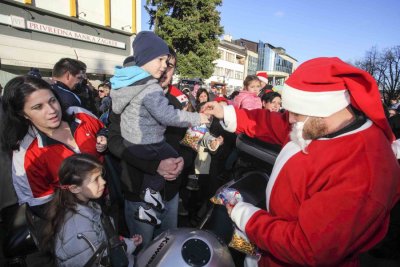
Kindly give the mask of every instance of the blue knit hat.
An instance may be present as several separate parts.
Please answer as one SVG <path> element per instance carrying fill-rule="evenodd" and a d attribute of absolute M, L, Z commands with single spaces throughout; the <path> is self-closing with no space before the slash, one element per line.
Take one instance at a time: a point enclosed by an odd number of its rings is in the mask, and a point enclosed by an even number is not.
<path fill-rule="evenodd" d="M 135 65 L 140 67 L 144 65 L 157 57 L 169 54 L 169 50 L 168 46 L 163 39 L 162 39 L 153 32 L 151 31 L 141 31 L 135 38 L 132 44 L 132 49 L 133 47 Z"/>

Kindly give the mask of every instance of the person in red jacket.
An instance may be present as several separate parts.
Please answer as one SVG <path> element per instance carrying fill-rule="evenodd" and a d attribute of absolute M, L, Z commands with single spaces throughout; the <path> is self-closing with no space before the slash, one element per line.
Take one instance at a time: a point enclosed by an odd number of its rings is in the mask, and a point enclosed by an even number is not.
<path fill-rule="evenodd" d="M 59 184 L 58 171 L 62 161 L 69 156 L 78 153 L 87 153 L 93 155 L 102 160 L 103 154 L 107 147 L 107 139 L 102 133 L 103 124 L 90 112 L 80 107 L 69 107 L 67 111 L 62 110 L 60 103 L 49 84 L 44 80 L 31 76 L 18 76 L 9 81 L 5 86 L 3 100 L 4 117 L 1 135 L 3 147 L 6 151 L 13 151 L 12 162 L 12 175 L 13 183 L 20 205 L 27 203 L 35 214 L 44 218 L 46 204 L 52 199 L 55 187 Z"/>
<path fill-rule="evenodd" d="M 384 237 L 388 228 L 390 211 L 400 196 L 400 168 L 391 147 L 394 137 L 385 117 L 377 85 L 373 77 L 366 72 L 348 64 L 337 58 L 316 58 L 301 64 L 285 83 L 282 93 L 282 105 L 288 111 L 283 114 L 266 110 L 249 110 L 236 109 L 232 106 L 223 107 L 215 103 L 208 103 L 204 109 L 206 113 L 223 119 L 227 130 L 248 135 L 269 142 L 283 145 L 272 171 L 266 191 L 266 211 L 245 202 L 240 202 L 233 206 L 227 206 L 231 218 L 235 223 L 261 251 L 262 256 L 257 266 L 360 266 L 358 254 L 370 249 Z"/>

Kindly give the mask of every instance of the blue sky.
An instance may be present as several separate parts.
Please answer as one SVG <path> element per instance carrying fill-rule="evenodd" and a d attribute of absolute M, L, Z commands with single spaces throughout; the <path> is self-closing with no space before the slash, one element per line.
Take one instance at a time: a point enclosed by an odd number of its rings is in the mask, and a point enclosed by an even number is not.
<path fill-rule="evenodd" d="M 366 51 L 375 46 L 380 50 L 400 44 L 400 0 L 244 0 L 224 0 L 222 5 L 219 9 L 221 13 L 221 24 L 224 28 L 225 33 L 232 35 L 234 39 L 242 38 L 258 42 L 260 40 L 277 47 L 282 47 L 286 49 L 286 53 L 295 58 L 301 63 L 312 58 L 322 56 L 338 56 L 343 60 L 353 62 L 364 57 Z M 146 31 L 148 18 L 147 12 L 142 9 L 142 28 Z"/>

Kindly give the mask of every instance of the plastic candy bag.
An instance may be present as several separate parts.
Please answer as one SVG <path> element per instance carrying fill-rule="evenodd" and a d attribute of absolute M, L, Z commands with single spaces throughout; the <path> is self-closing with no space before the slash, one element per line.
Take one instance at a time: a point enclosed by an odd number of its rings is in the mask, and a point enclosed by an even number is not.
<path fill-rule="evenodd" d="M 198 152 L 199 147 L 200 143 L 208 129 L 205 124 L 188 128 L 184 137 L 180 142 L 181 144 L 189 147 Z"/>
<path fill-rule="evenodd" d="M 245 254 L 259 257 L 260 255 L 258 251 L 256 246 L 250 242 L 245 233 L 238 229 L 235 224 L 235 229 L 231 240 L 228 246 Z M 228 206 L 226 205 L 235 206 L 239 202 L 244 201 L 239 191 L 233 188 L 223 188 L 214 196 L 210 200 L 213 204 L 223 205 Z"/>

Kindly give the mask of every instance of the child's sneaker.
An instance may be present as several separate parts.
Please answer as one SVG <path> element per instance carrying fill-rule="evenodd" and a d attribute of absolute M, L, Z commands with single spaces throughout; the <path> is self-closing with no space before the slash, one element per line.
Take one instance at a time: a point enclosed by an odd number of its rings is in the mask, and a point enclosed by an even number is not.
<path fill-rule="evenodd" d="M 197 191 L 199 190 L 198 179 L 197 175 L 189 175 L 188 177 L 188 181 L 186 187 L 189 190 L 193 191 Z"/>
<path fill-rule="evenodd" d="M 142 193 L 141 197 L 143 200 L 145 202 L 152 206 L 152 207 L 158 211 L 163 211 L 165 207 L 160 193 L 159 192 L 149 188 L 145 188 L 147 189 L 143 192 Z"/>
<path fill-rule="evenodd" d="M 135 219 L 136 219 L 142 222 L 150 224 L 155 226 L 161 224 L 161 222 L 158 218 L 155 212 L 150 205 L 146 205 L 145 207 L 139 206 L 138 210 L 135 213 Z"/>

